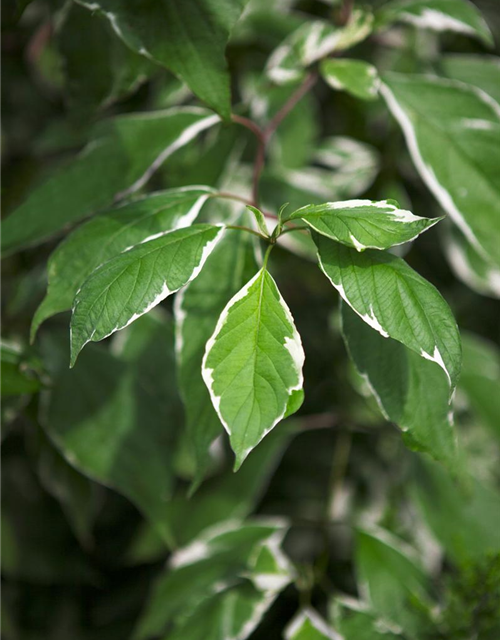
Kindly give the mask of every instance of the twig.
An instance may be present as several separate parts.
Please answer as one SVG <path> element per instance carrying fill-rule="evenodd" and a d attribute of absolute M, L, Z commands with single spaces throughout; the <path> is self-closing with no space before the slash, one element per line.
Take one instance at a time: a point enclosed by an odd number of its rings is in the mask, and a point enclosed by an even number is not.
<path fill-rule="evenodd" d="M 250 119 L 236 114 L 233 114 L 231 117 L 232 121 L 245 127 L 251 131 L 260 141 L 264 141 L 264 132 L 259 125 Z"/>
<path fill-rule="evenodd" d="M 302 83 L 278 111 L 264 130 L 265 143 L 267 144 L 275 131 L 284 119 L 309 90 L 315 85 L 318 79 L 318 75 L 316 71 L 311 71 L 306 77 Z"/>
<path fill-rule="evenodd" d="M 308 74 L 303 82 L 278 111 L 265 128 L 261 129 L 256 123 L 249 119 L 238 115 L 233 115 L 232 120 L 252 131 L 258 140 L 258 144 L 254 162 L 252 186 L 252 205 L 258 208 L 259 198 L 259 185 L 260 179 L 265 162 L 267 147 L 272 136 L 282 121 L 302 98 L 315 84 L 318 78 L 317 72 L 313 71 Z"/>
<path fill-rule="evenodd" d="M 350 21 L 352 13 L 354 6 L 354 0 L 344 0 L 339 14 L 339 20 L 340 26 L 344 26 Z"/>
<path fill-rule="evenodd" d="M 239 225 L 226 225 L 226 229 L 240 230 L 245 231 L 254 235 L 266 241 L 269 241 L 269 238 L 257 231 L 248 227 Z"/>

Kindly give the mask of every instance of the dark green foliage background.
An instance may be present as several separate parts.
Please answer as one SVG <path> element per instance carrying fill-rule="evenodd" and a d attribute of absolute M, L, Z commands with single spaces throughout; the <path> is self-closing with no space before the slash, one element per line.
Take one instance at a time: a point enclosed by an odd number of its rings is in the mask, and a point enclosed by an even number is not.
<path fill-rule="evenodd" d="M 2 337 L 22 343 L 28 368 L 43 391 L 3 398 L 3 430 L 3 574 L 2 636 L 9 640 L 122 640 L 130 636 L 154 582 L 170 553 L 154 535 L 144 544 L 145 520 L 126 498 L 100 484 L 86 481 L 63 460 L 39 423 L 45 397 L 65 353 L 69 314 L 58 315 L 45 324 L 34 347 L 27 347 L 31 319 L 45 292 L 47 259 L 59 238 L 3 260 Z M 397 429 L 382 419 L 374 402 L 361 395 L 340 334 L 336 294 L 314 264 L 278 248 L 273 255 L 273 273 L 299 327 L 307 356 L 304 373 L 306 401 L 293 423 L 297 428 L 268 484 L 250 492 L 248 513 L 287 516 L 293 524 L 284 547 L 301 572 L 296 586 L 289 586 L 251 638 L 278 638 L 300 603 L 310 602 L 326 616 L 330 594 L 346 593 L 357 596 L 351 523 L 361 514 L 379 509 L 379 523 L 412 544 L 427 532 L 415 508 L 414 483 L 421 470 L 417 455 L 407 450 Z M 105 116 L 169 106 L 180 84 L 171 74 L 131 55 L 113 36 L 106 22 L 74 4 L 70 24 L 60 37 L 51 33 L 52 15 L 60 8 L 57 0 L 26 2 L 5 0 L 2 7 L 3 215 L 8 215 L 35 185 L 83 146 L 91 126 Z M 380 101 L 366 104 L 320 85 L 283 121 L 281 136 L 284 159 L 290 167 L 301 166 L 317 136 L 345 135 L 373 145 L 381 155 L 381 171 L 365 197 L 408 199 L 415 214 L 432 217 L 442 212 L 413 169 L 399 129 Z M 494 640 L 500 636 L 500 556 L 455 556 L 447 549 L 433 585 L 433 595 L 444 611 L 438 625 L 429 620 L 422 640 Z M 437 230 L 424 234 L 405 257 L 411 266 L 438 288 L 453 310 L 461 329 L 500 345 L 500 301 L 476 294 L 455 277 L 445 259 Z M 226 124 L 216 140 L 207 133 L 176 154 L 154 177 L 147 190 L 191 184 L 216 184 L 237 141 L 246 141 L 243 160 L 252 162 L 255 143 L 247 131 Z M 269 55 L 292 27 L 262 10 L 238 32 L 228 51 L 235 105 L 243 101 L 244 78 L 258 77 Z M 500 428 L 488 429 L 476 407 L 457 402 L 457 428 L 471 474 L 500 496 Z M 381 49 L 373 37 L 355 48 L 353 56 L 404 71 L 427 71 L 440 63 L 432 54 L 438 36 L 403 28 L 405 44 L 401 50 Z M 171 367 L 167 391 L 170 406 L 168 427 L 176 472 L 175 495 L 185 501 L 191 471 L 180 450 L 183 420 Z M 126 97 L 107 103 L 114 77 L 109 62 L 144 65 L 148 79 Z M 185 525 L 203 516 L 196 496 L 216 494 L 219 479 L 229 472 L 232 462 L 228 454 L 189 504 L 185 502 Z M 327 505 L 345 463 L 344 485 L 352 498 L 343 521 L 329 521 Z M 482 53 L 481 45 L 465 37 L 446 33 L 439 38 L 445 52 Z M 262 196 L 277 207 L 288 199 L 269 170 L 262 178 Z M 476 0 L 496 38 L 500 43 L 500 11 L 496 0 Z M 327 16 L 328 6 L 315 0 L 299 0 L 295 7 L 312 15 Z M 286 98 L 264 83 L 261 90 L 275 92 L 278 105 Z M 486 529 L 492 513 L 477 514 Z M 450 526 L 475 527 L 465 519 Z M 170 315 L 172 304 L 167 300 L 164 311 Z M 189 94 L 184 102 L 198 104 Z M 244 491 L 233 496 L 237 504 Z"/>

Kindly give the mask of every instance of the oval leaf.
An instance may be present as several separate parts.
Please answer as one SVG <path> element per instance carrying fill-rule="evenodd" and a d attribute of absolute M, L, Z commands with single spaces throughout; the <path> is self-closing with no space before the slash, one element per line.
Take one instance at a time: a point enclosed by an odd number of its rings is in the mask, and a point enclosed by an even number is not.
<path fill-rule="evenodd" d="M 320 267 L 347 304 L 369 325 L 383 336 L 393 338 L 425 358 L 437 363 L 447 373 L 451 390 L 455 388 L 461 365 L 461 344 L 457 326 L 449 307 L 435 287 L 415 272 L 401 259 L 389 253 L 371 250 L 361 253 L 314 233 Z"/>
<path fill-rule="evenodd" d="M 361 60 L 341 59 L 328 59 L 321 62 L 320 68 L 322 77 L 329 86 L 337 90 L 343 90 L 361 99 L 368 100 L 376 99 L 380 85 L 380 79 L 378 75 L 377 70 L 374 66 Z"/>
<path fill-rule="evenodd" d="M 289 399 L 293 392 L 302 388 L 303 381 L 302 370 L 304 355 L 300 338 L 289 310 L 270 274 L 263 268 L 230 300 L 221 315 L 214 333 L 207 344 L 202 367 L 202 375 L 209 390 L 212 402 L 229 436 L 232 448 L 236 455 L 235 469 L 239 468 L 249 453 L 262 439 L 285 415 Z"/>
<path fill-rule="evenodd" d="M 160 2 L 144 3 L 139 0 L 132 1 L 120 0 L 81 0 L 81 4 L 93 11 L 99 10 L 110 22 L 116 34 L 133 50 L 167 68 L 180 77 L 199 98 L 226 118 L 230 116 L 230 81 L 225 58 L 225 49 L 231 31 L 241 14 L 247 0 L 185 0 L 164 0 Z"/>
<path fill-rule="evenodd" d="M 500 265 L 500 107 L 483 92 L 463 83 L 435 77 L 394 74 L 384 75 L 381 92 L 391 111 L 403 130 L 412 159 L 420 175 L 441 205 L 467 237 L 484 256 Z"/>
<path fill-rule="evenodd" d="M 290 220 L 301 219 L 317 232 L 341 243 L 354 248 L 359 251 L 363 251 L 368 248 L 384 249 L 410 241 L 437 223 L 443 218 L 430 219 L 418 217 L 388 201 L 350 200 L 342 202 L 330 202 L 318 205 L 310 205 L 303 207 L 291 214 Z"/>
<path fill-rule="evenodd" d="M 221 237 L 224 227 L 219 225 L 198 224 L 188 228 L 171 231 L 123 252 L 100 267 L 87 279 L 75 297 L 71 326 L 71 365 L 73 366 L 82 347 L 90 341 L 98 341 L 125 327 L 196 277 L 202 269 L 205 261 Z"/>
<path fill-rule="evenodd" d="M 78 228 L 63 241 L 50 256 L 48 267 L 48 290 L 46 296 L 37 310 L 33 319 L 31 330 L 32 341 L 40 324 L 54 314 L 71 309 L 76 293 L 90 274 L 102 264 L 131 246 L 144 242 L 147 238 L 170 229 L 186 227 L 193 223 L 201 207 L 212 192 L 209 187 L 186 187 L 151 194 L 141 197 L 94 218 Z"/>

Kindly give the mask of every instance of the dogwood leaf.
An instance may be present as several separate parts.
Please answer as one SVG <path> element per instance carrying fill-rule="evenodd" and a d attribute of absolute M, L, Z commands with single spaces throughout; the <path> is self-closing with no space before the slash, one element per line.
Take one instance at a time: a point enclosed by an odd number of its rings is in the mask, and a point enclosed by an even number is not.
<path fill-rule="evenodd" d="M 356 9 L 352 12 L 349 22 L 343 27 L 336 27 L 327 21 L 317 20 L 306 22 L 286 38 L 282 44 L 274 51 L 268 62 L 266 71 L 269 78 L 278 85 L 293 83 L 301 80 L 304 76 L 304 70 L 316 61 L 335 51 L 348 49 L 366 38 L 372 30 L 373 14 L 360 9 Z"/>
<path fill-rule="evenodd" d="M 368 250 L 361 253 L 313 232 L 317 247 L 320 267 L 346 303 L 370 326 L 386 338 L 393 338 L 421 356 L 438 364 L 446 373 L 450 386 L 450 392 L 455 388 L 461 367 L 461 345 L 457 326 L 450 309 L 436 288 L 410 268 L 403 260 L 387 252 Z"/>
<path fill-rule="evenodd" d="M 399 208 L 398 204 L 388 201 L 350 200 L 341 202 L 329 202 L 318 205 L 309 205 L 301 208 L 290 215 L 290 220 L 302 219 L 313 229 L 319 233 L 348 246 L 354 247 L 357 251 L 363 251 L 368 248 L 384 249 L 407 242 L 415 238 L 421 233 L 436 224 L 441 218 L 431 219 L 418 217 L 407 211 Z"/>
<path fill-rule="evenodd" d="M 120 254 L 97 268 L 84 283 L 75 298 L 71 323 L 71 365 L 74 365 L 79 352 L 87 342 L 101 340 L 129 324 L 185 285 L 199 274 L 208 256 L 221 237 L 224 227 L 220 225 L 197 224 L 187 228 L 162 233 L 159 237 L 143 242 Z"/>
<path fill-rule="evenodd" d="M 196 218 L 201 207 L 212 191 L 209 187 L 186 187 L 142 196 L 93 218 L 78 228 L 64 240 L 50 256 L 48 264 L 48 289 L 45 297 L 34 316 L 31 329 L 32 341 L 40 324 L 54 314 L 71 309 L 75 295 L 86 279 L 95 269 L 131 246 L 141 243 L 149 237 L 169 230 L 189 226 Z"/>
<path fill-rule="evenodd" d="M 406 444 L 411 448 L 427 452 L 436 459 L 443 461 L 452 467 L 456 457 L 456 443 L 450 406 L 449 387 L 446 375 L 438 365 L 425 359 L 395 340 L 383 337 L 364 322 L 343 302 L 341 308 L 342 332 L 349 354 L 361 376 L 366 380 L 385 417 L 399 426 L 405 435 Z"/>
<path fill-rule="evenodd" d="M 213 404 L 230 438 L 231 446 L 236 455 L 235 469 L 239 468 L 249 453 L 262 439 L 285 415 L 289 399 L 293 392 L 302 388 L 303 379 L 302 372 L 304 357 L 301 341 L 290 312 L 272 277 L 264 267 L 231 299 L 221 314 L 214 333 L 207 343 L 202 369 L 202 374 Z"/>
<path fill-rule="evenodd" d="M 327 84 L 334 89 L 345 91 L 363 100 L 371 100 L 376 99 L 380 85 L 380 80 L 376 68 L 372 65 L 363 61 L 341 58 L 343 59 L 329 59 L 323 60 L 320 66 L 321 75 Z"/>
<path fill-rule="evenodd" d="M 133 50 L 170 70 L 182 79 L 199 98 L 226 118 L 230 115 L 230 85 L 225 54 L 226 45 L 231 31 L 248 0 L 163 0 L 146 5 L 140 0 L 107 0 L 87 1 L 81 0 L 80 4 L 93 11 L 99 10 L 111 23 L 116 34 Z"/>
<path fill-rule="evenodd" d="M 384 76 L 381 91 L 392 113 L 398 121 L 404 133 L 411 156 L 420 175 L 441 205 L 470 241 L 482 254 L 500 266 L 500 106 L 485 93 L 463 83 L 437 77 L 404 75 L 391 73 Z"/>

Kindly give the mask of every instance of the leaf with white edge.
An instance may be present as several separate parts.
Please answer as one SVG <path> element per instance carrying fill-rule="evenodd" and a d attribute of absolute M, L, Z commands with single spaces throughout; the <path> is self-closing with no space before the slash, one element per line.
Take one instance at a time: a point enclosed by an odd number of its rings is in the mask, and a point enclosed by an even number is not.
<path fill-rule="evenodd" d="M 41 323 L 54 314 L 71 309 L 76 293 L 90 274 L 98 267 L 125 250 L 167 230 L 187 227 L 194 222 L 202 206 L 213 191 L 210 187 L 197 186 L 169 190 L 142 196 L 95 217 L 78 228 L 63 241 L 50 256 L 48 264 L 48 291 L 33 319 L 31 330 L 32 342 Z"/>
<path fill-rule="evenodd" d="M 221 314 L 214 333 L 207 343 L 202 366 L 202 374 L 213 404 L 230 438 L 231 446 L 236 456 L 235 470 L 239 468 L 249 453 L 276 425 L 285 415 L 289 399 L 293 392 L 302 388 L 303 382 L 302 367 L 305 358 L 300 337 L 296 329 L 291 314 L 272 277 L 264 267 L 231 299 Z"/>
<path fill-rule="evenodd" d="M 75 297 L 71 323 L 71 366 L 73 366 L 80 351 L 90 341 L 99 341 L 128 325 L 184 286 L 199 274 L 206 260 L 222 236 L 225 226 L 219 225 L 196 224 L 189 227 L 163 233 L 158 237 L 143 242 L 123 252 L 97 268 L 84 283 Z"/>
<path fill-rule="evenodd" d="M 286 640 L 343 640 L 341 636 L 334 631 L 313 608 L 307 607 L 300 612 L 289 624 L 286 629 L 284 636 Z"/>
<path fill-rule="evenodd" d="M 294 220 L 301 219 L 320 234 L 354 248 L 359 252 L 369 248 L 378 249 L 386 249 L 412 240 L 441 220 L 442 218 L 429 219 L 416 216 L 409 211 L 400 209 L 398 204 L 393 201 L 350 200 L 341 202 L 329 202 L 318 205 L 308 205 L 292 213 L 289 219 Z"/>
<path fill-rule="evenodd" d="M 447 54 L 439 58 L 439 67 L 446 77 L 469 84 L 483 91 L 500 104 L 500 60 L 497 56 L 487 55 L 461 54 Z"/>
<path fill-rule="evenodd" d="M 442 230 L 442 244 L 443 250 L 455 275 L 470 288 L 480 294 L 494 298 L 500 298 L 500 268 L 485 259 L 467 239 L 457 226 L 443 225 Z"/>
<path fill-rule="evenodd" d="M 405 261 L 385 251 L 367 250 L 361 253 L 313 232 L 314 240 L 318 248 L 319 266 L 347 304 L 370 326 L 386 338 L 393 338 L 421 356 L 438 364 L 445 372 L 449 381 L 450 395 L 455 387 L 459 376 L 461 364 L 461 342 L 456 322 L 448 305 L 436 288 L 407 265 Z"/>
<path fill-rule="evenodd" d="M 331 607 L 333 620 L 344 640 L 402 640 L 403 636 L 399 635 L 395 628 L 399 630 L 397 626 L 377 616 L 368 603 L 347 596 L 343 597 L 341 596 L 334 599 Z"/>
<path fill-rule="evenodd" d="M 172 458 L 179 427 L 182 423 L 182 407 L 176 391 L 173 326 L 154 314 L 150 314 L 141 318 L 122 335 L 128 341 L 118 357 L 99 345 L 91 345 L 82 355 L 74 369 L 67 370 L 67 348 L 51 334 L 44 335 L 41 344 L 45 361 L 54 360 L 52 389 L 42 408 L 41 423 L 50 438 L 68 462 L 86 476 L 125 495 L 149 520 L 166 543 L 171 543 L 168 513 L 168 501 L 173 488 Z"/>
<path fill-rule="evenodd" d="M 334 89 L 348 92 L 358 98 L 365 100 L 372 100 L 377 97 L 380 85 L 380 79 L 376 68 L 365 61 L 341 58 L 343 59 L 331 59 L 323 60 L 320 66 L 320 71 L 323 78 L 328 85 Z"/>
<path fill-rule="evenodd" d="M 381 92 L 390 110 L 401 126 L 413 161 L 420 175 L 440 204 L 479 252 L 500 267 L 500 107 L 487 94 L 461 82 L 429 76 L 390 73 L 384 76 Z"/>
<path fill-rule="evenodd" d="M 372 32 L 373 14 L 360 9 L 356 9 L 352 12 L 349 22 L 343 27 L 336 27 L 327 21 L 317 20 L 306 22 L 286 38 L 284 42 L 274 51 L 269 59 L 266 69 L 267 76 L 276 84 L 281 85 L 298 82 L 303 78 L 305 68 L 324 57 L 336 51 L 341 51 L 352 47 L 366 38 Z"/>
<path fill-rule="evenodd" d="M 427 452 L 436 459 L 445 462 L 452 468 L 456 460 L 457 451 L 450 404 L 448 379 L 442 369 L 436 364 L 421 357 L 397 341 L 383 337 L 364 322 L 343 302 L 341 308 L 342 332 L 349 354 L 361 376 L 365 379 L 383 414 L 387 419 L 397 424 L 404 433 L 405 442 L 411 448 Z"/>
<path fill-rule="evenodd" d="M 439 31 L 452 31 L 475 37 L 481 40 L 489 46 L 493 46 L 493 39 L 490 29 L 478 9 L 468 0 L 396 0 L 384 4 L 376 15 L 377 26 L 385 27 L 395 22 L 406 22 L 417 27 Z"/>
<path fill-rule="evenodd" d="M 242 13 L 247 0 L 165 0 L 146 5 L 140 0 L 79 0 L 80 4 L 93 11 L 99 11 L 109 20 L 115 32 L 132 50 L 169 69 L 184 81 L 195 94 L 209 106 L 217 111 L 225 118 L 229 118 L 231 109 L 230 96 L 230 82 L 225 55 L 226 45 L 231 31 Z"/>
<path fill-rule="evenodd" d="M 222 431 L 222 425 L 212 403 L 201 373 L 201 366 L 206 344 L 214 330 L 218 319 L 228 300 L 239 291 L 257 269 L 251 235 L 235 231 L 228 231 L 208 259 L 200 275 L 177 295 L 174 306 L 176 325 L 176 344 L 179 388 L 185 404 L 187 435 L 194 458 L 195 464 L 194 488 L 202 479 L 210 460 L 210 446 L 214 440 Z"/>
<path fill-rule="evenodd" d="M 176 551 L 171 558 L 168 566 L 155 585 L 150 600 L 140 619 L 134 635 L 136 640 L 159 636 L 166 631 L 168 626 L 178 620 L 196 618 L 206 603 L 213 602 L 218 593 L 234 585 L 245 584 L 248 579 L 252 580 L 252 573 L 265 545 L 274 550 L 278 549 L 279 567 L 278 575 L 272 575 L 272 579 L 267 578 L 260 586 L 258 577 L 252 583 L 255 590 L 271 597 L 269 605 L 279 591 L 290 582 L 293 574 L 289 573 L 287 581 L 283 577 L 284 563 L 280 547 L 288 528 L 282 520 L 258 519 L 242 522 L 237 520 L 220 523 L 203 533 L 189 545 Z M 200 638 L 212 638 L 211 628 L 205 628 L 205 634 Z M 218 614 L 212 623 L 217 627 Z M 270 571 L 270 564 L 266 561 L 266 569 Z M 182 638 L 180 630 L 176 630 Z"/>
<path fill-rule="evenodd" d="M 365 600 L 370 603 L 375 613 L 385 619 L 401 627 L 402 631 L 412 637 L 423 637 L 426 620 L 421 611 L 428 603 L 429 581 L 423 570 L 413 549 L 388 531 L 378 528 L 367 530 L 357 530 L 356 535 L 356 543 L 355 560 L 359 589 Z"/>
<path fill-rule="evenodd" d="M 247 209 L 252 212 L 260 232 L 266 236 L 269 236 L 270 234 L 264 214 L 258 208 L 248 205 L 247 204 Z"/>
<path fill-rule="evenodd" d="M 44 241 L 65 227 L 99 211 L 110 207 L 117 198 L 125 197 L 141 188 L 168 157 L 195 138 L 198 134 L 219 122 L 220 118 L 207 110 L 196 107 L 178 107 L 156 112 L 121 115 L 97 125 L 91 141 L 77 157 L 31 193 L 23 204 L 3 221 L 2 253 L 7 254 Z"/>
<path fill-rule="evenodd" d="M 227 638 L 231 640 L 245 640 L 254 632 L 265 614 L 275 600 L 278 594 L 272 591 L 268 592 L 257 589 L 250 581 L 242 581 L 235 585 L 224 588 L 219 592 L 202 601 L 201 605 L 183 622 L 165 636 L 162 640 L 219 640 Z"/>

